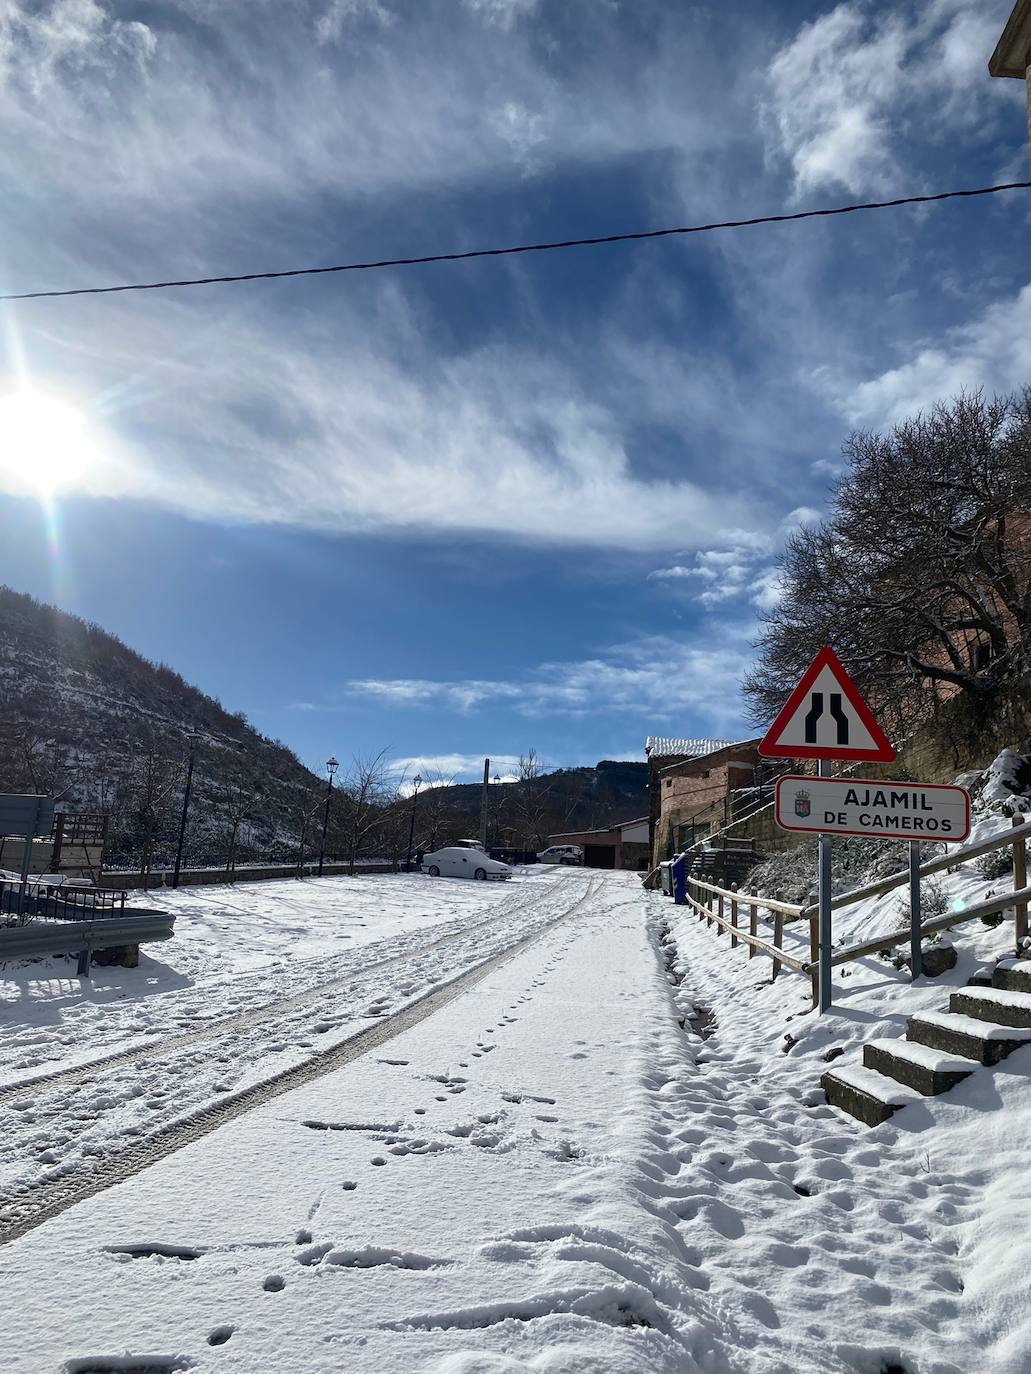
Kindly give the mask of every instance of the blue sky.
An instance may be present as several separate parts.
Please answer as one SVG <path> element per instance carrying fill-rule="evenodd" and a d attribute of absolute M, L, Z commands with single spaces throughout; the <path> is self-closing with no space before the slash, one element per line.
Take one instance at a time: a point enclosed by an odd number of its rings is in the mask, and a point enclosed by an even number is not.
<path fill-rule="evenodd" d="M 554 765 L 640 755 L 647 733 L 735 737 L 746 730 L 737 694 L 760 607 L 776 596 L 775 555 L 787 528 L 820 512 L 849 428 L 878 427 L 967 385 L 1006 390 L 1031 380 L 1031 282 L 1026 195 L 639 245 L 283 282 L 7 305 L 0 320 L 0 579 L 99 622 L 293 746 L 306 762 L 378 751 L 467 777 L 485 752 L 504 762 L 533 746 Z M 244 6 L 198 0 L 10 0 L 0 11 L 0 284 L 18 290 L 326 263 L 691 222 L 1026 178 L 1023 89 L 985 73 L 1010 0 L 693 5 L 679 0 L 254 0 Z M 3 399 L 30 390 L 40 424 L 30 436 Z"/>

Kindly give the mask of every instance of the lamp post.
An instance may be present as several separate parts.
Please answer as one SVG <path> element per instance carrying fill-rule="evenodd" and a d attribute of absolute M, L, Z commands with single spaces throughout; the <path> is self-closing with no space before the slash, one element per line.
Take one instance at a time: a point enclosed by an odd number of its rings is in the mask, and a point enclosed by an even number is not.
<path fill-rule="evenodd" d="M 325 762 L 328 775 L 328 784 L 324 812 L 318 871 L 318 876 L 323 876 L 324 861 L 329 814 L 334 775 L 339 765 L 334 756 Z"/>
<path fill-rule="evenodd" d="M 187 773 L 175 863 L 172 884 L 172 888 L 177 888 L 179 883 L 192 783 L 197 746 L 201 737 L 197 732 L 191 732 L 187 737 L 189 748 Z"/>
<path fill-rule="evenodd" d="M 420 774 L 416 774 L 414 778 L 414 791 L 413 791 L 406 863 L 406 871 L 410 871 L 413 844 L 418 792 L 422 779 Z"/>

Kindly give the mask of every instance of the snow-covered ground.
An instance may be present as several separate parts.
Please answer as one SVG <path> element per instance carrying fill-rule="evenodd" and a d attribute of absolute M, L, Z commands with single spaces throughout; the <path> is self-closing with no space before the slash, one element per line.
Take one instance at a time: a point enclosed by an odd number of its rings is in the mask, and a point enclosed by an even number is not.
<path fill-rule="evenodd" d="M 0 1249 L 5 1308 L 2 1367 L 13 1374 L 168 1374 L 173 1370 L 373 1374 L 662 1373 L 666 1374 L 1023 1374 L 1031 1365 L 1025 1250 L 1031 1212 L 1025 1181 L 1031 1048 L 871 1131 L 827 1107 L 818 1086 L 827 1049 L 900 1028 L 916 1005 L 942 1005 L 953 977 L 920 987 L 882 960 L 866 960 L 838 983 L 839 1007 L 821 1020 L 808 1011 L 808 981 L 786 974 L 772 984 L 768 960 L 755 959 L 628 875 L 556 870 L 498 888 L 379 877 L 357 879 L 352 898 L 378 905 L 386 922 L 420 882 L 423 902 L 469 902 L 424 933 L 430 940 L 464 920 L 468 934 L 437 948 L 445 963 L 411 980 L 411 959 L 345 975 L 397 1006 L 522 935 L 540 934 L 471 988 L 376 1050 L 247 1112 L 133 1177 L 67 1210 Z M 65 1079 L 63 1110 L 39 1116 L 47 1089 L 26 1090 L 21 1113 L 4 1110 L 3 1136 L 108 1131 L 95 1140 L 107 1149 L 128 1102 L 75 1102 Z M 368 1023 L 342 983 L 320 1010 L 341 1037 Z M 293 1053 L 317 1049 L 311 1009 L 274 1017 Z M 266 1039 L 252 1023 L 218 1073 L 261 1073 L 271 1060 L 243 1061 L 247 1037 Z M 415 938 L 410 925 L 356 953 L 370 964 Z M 291 919 L 309 933 L 324 917 L 325 881 Z M 159 1063 L 175 1068 L 194 1045 L 140 1070 L 148 1084 Z M 224 1053 L 222 1036 L 203 1041 L 207 1058 Z M 143 1130 L 161 1106 L 133 1109 Z M 978 934 L 1002 953 L 1004 929 Z M 244 946 L 251 928 L 245 911 L 234 930 Z M 160 995 L 173 1014 L 180 992 L 169 986 Z"/>
<path fill-rule="evenodd" d="M 5 996 L 0 1051 L 0 1224 L 13 1220 L 48 1185 L 93 1171 L 104 1162 L 215 1101 L 326 1053 L 375 1022 L 547 922 L 571 903 L 571 891 L 555 887 L 554 870 L 532 869 L 503 885 L 437 880 L 420 875 L 390 875 L 278 883 L 170 894 L 178 914 L 175 938 L 146 948 L 137 970 L 94 968 L 92 985 L 79 982 L 71 960 L 35 960 L 0 981 Z M 572 887 L 582 890 L 590 880 L 578 875 Z"/>

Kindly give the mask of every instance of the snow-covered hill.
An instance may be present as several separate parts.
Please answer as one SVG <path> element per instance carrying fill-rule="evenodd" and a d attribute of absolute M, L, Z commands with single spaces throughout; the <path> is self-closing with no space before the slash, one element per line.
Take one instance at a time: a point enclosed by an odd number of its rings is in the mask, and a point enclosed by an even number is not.
<path fill-rule="evenodd" d="M 157 814 L 157 847 L 159 857 L 172 843 L 190 731 L 199 733 L 189 858 L 199 861 L 222 858 L 232 810 L 247 799 L 243 852 L 265 857 L 296 834 L 300 809 L 321 784 L 285 745 L 257 733 L 242 714 L 230 712 L 165 665 L 151 663 L 99 627 L 0 586 L 0 791 L 51 792 L 73 809 L 107 811 L 115 817 L 114 849 L 128 859 L 139 848 L 142 813 L 149 799 Z"/>

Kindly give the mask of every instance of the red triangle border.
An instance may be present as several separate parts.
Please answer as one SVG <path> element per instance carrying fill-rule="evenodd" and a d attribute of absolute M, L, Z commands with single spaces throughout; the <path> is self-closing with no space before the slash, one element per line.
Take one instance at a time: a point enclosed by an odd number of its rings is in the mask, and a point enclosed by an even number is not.
<path fill-rule="evenodd" d="M 763 757 L 831 759 L 851 761 L 890 762 L 896 758 L 896 753 L 855 684 L 832 649 L 826 646 L 817 653 L 758 747 L 758 754 Z M 875 747 L 850 749 L 842 746 L 782 745 L 777 741 L 819 674 L 826 667 L 830 667 L 842 692 L 873 739 Z"/>

